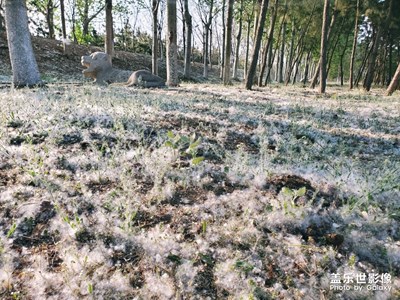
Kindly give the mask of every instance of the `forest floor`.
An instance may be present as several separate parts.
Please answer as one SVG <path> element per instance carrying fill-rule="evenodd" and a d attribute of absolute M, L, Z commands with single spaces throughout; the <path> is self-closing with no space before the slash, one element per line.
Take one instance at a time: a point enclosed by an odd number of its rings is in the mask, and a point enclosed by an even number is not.
<path fill-rule="evenodd" d="M 216 83 L 182 83 L 180 87 L 160 89 L 136 89 L 119 86 L 97 87 L 82 80 L 79 58 L 66 65 L 53 60 L 55 51 L 52 47 L 51 55 L 38 58 L 39 64 L 49 84 L 46 88 L 13 90 L 5 84 L 0 90 L 0 299 L 398 299 L 400 295 L 400 102 L 398 93 L 386 98 L 383 90 L 375 89 L 371 93 L 332 86 L 322 96 L 313 90 L 296 86 L 283 87 L 275 84 L 248 92 L 239 85 L 225 87 Z M 10 76 L 9 65 L 0 64 L 0 75 Z M 65 84 L 66 80 L 81 84 Z"/>

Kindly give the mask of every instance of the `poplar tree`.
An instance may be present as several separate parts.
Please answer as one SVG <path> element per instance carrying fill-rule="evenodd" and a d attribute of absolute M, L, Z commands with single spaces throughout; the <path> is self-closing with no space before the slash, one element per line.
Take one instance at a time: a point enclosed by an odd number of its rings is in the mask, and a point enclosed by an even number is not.
<path fill-rule="evenodd" d="M 7 32 L 9 53 L 12 67 L 13 77 L 13 83 L 14 87 L 18 88 L 27 86 L 32 87 L 42 84 L 38 67 L 34 54 L 28 25 L 28 21 L 26 3 L 24 0 L 5 0 L 5 17 Z"/>

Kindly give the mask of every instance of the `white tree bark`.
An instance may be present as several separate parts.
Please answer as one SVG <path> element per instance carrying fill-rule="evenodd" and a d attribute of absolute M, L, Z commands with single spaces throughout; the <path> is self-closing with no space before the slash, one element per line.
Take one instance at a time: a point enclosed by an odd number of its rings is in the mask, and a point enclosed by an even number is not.
<path fill-rule="evenodd" d="M 8 43 L 9 51 L 13 74 L 13 83 L 15 87 L 22 87 L 27 86 L 32 87 L 41 84 L 40 74 L 38 68 L 38 66 L 33 51 L 30 34 L 28 26 L 28 19 L 27 15 L 26 4 L 24 0 L 5 0 L 5 16 L 7 31 Z"/>
<path fill-rule="evenodd" d="M 177 57 L 177 21 L 176 4 L 176 0 L 167 0 L 167 86 L 177 86 L 178 84 Z"/>

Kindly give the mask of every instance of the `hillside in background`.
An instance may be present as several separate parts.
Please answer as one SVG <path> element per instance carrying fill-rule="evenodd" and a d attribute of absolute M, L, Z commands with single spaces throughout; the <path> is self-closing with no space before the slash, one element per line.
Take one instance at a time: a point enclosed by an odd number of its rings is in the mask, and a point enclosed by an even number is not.
<path fill-rule="evenodd" d="M 69 80 L 83 80 L 82 71 L 84 69 L 80 62 L 82 56 L 98 51 L 104 51 L 104 49 L 99 47 L 78 45 L 73 43 L 67 46 L 67 52 L 64 56 L 61 41 L 37 37 L 33 37 L 32 41 L 35 54 L 42 77 L 46 80 L 68 81 Z M 123 51 L 116 51 L 113 61 L 113 66 L 117 68 L 135 71 L 141 69 L 146 69 L 151 70 L 151 56 Z M 7 41 L 5 34 L 2 34 L 0 40 L 0 76 L 12 76 L 12 71 L 9 57 Z M 159 61 L 159 76 L 166 78 L 166 70 L 165 61 Z M 203 67 L 199 64 L 195 64 L 192 68 L 195 77 L 201 76 Z M 183 71 L 183 63 L 179 62 L 180 67 Z M 6 81 L 7 77 L 3 77 L 2 81 Z M 213 70 L 210 70 L 211 78 Z"/>

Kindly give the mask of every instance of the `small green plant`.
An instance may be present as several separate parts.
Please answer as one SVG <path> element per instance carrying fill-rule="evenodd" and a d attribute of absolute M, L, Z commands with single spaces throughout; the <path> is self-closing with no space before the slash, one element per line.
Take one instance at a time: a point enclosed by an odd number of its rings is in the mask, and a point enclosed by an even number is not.
<path fill-rule="evenodd" d="M 73 219 L 70 219 L 68 215 L 64 215 L 62 218 L 72 229 L 76 229 L 82 222 L 78 215 L 76 213 Z"/>
<path fill-rule="evenodd" d="M 194 133 L 190 136 L 181 135 L 177 134 L 175 135 L 172 131 L 168 131 L 167 135 L 168 139 L 164 145 L 173 149 L 177 150 L 181 156 L 186 157 L 190 157 L 192 165 L 197 165 L 201 163 L 205 158 L 201 156 L 197 156 L 198 152 L 198 148 L 201 143 L 201 137 L 196 138 L 196 134 Z"/>
<path fill-rule="evenodd" d="M 289 199 L 292 206 L 293 207 L 295 207 L 296 206 L 295 201 L 298 197 L 301 197 L 305 195 L 306 193 L 306 187 L 303 187 L 299 189 L 295 190 L 296 189 L 291 189 L 287 187 L 283 187 L 281 192 L 282 192 L 283 195 Z"/>
<path fill-rule="evenodd" d="M 176 264 L 177 265 L 183 264 L 182 263 L 182 258 L 180 256 L 172 254 L 171 252 L 167 257 L 168 260 Z"/>
<path fill-rule="evenodd" d="M 16 292 L 11 292 L 11 295 L 13 300 L 17 300 L 21 299 L 20 295 L 20 291 L 14 291 Z"/>
<path fill-rule="evenodd" d="M 356 263 L 356 256 L 353 254 L 351 254 L 348 260 L 348 265 L 352 267 L 354 267 Z"/>
<path fill-rule="evenodd" d="M 124 215 L 124 221 L 125 219 L 123 226 L 125 231 L 130 231 L 134 226 L 134 222 L 137 216 L 138 211 L 135 208 L 134 210 L 126 209 Z"/>
<path fill-rule="evenodd" d="M 276 114 L 277 109 L 275 105 L 270 101 L 266 103 L 264 113 L 265 115 L 269 115 Z"/>
<path fill-rule="evenodd" d="M 93 284 L 89 282 L 88 285 L 88 292 L 89 294 L 93 294 L 93 290 L 94 290 Z"/>
<path fill-rule="evenodd" d="M 12 121 L 16 119 L 15 116 L 15 115 L 14 111 L 11 111 L 8 118 L 11 122 Z"/>
<path fill-rule="evenodd" d="M 304 196 L 306 193 L 306 187 L 303 187 L 296 190 L 297 189 L 292 189 L 287 187 L 283 187 L 280 193 L 280 200 L 277 208 L 279 209 L 283 209 L 285 215 L 290 215 L 293 217 L 299 216 L 303 214 L 303 210 L 299 208 L 303 205 L 295 201 L 300 197 Z M 306 202 L 308 203 L 302 203 L 306 206 L 311 205 L 311 201 Z"/>
<path fill-rule="evenodd" d="M 254 265 L 251 264 L 245 261 L 239 260 L 237 260 L 234 265 L 234 268 L 240 271 L 241 272 L 245 273 L 246 275 L 251 272 L 254 268 Z"/>
<path fill-rule="evenodd" d="M 201 224 L 202 226 L 202 233 L 204 236 L 207 230 L 207 221 L 205 220 L 203 220 Z"/>
<path fill-rule="evenodd" d="M 211 255 L 207 254 L 199 253 L 199 260 L 204 264 L 211 266 L 213 266 L 215 262 Z"/>
<path fill-rule="evenodd" d="M 7 238 L 13 237 L 12 236 L 14 233 L 17 227 L 17 226 L 16 222 L 13 222 L 13 223 L 8 231 L 6 237 L 7 235 Z"/>
<path fill-rule="evenodd" d="M 12 110 L 7 117 L 6 115 L 6 119 L 7 125 L 5 126 L 12 128 L 19 128 L 23 126 L 24 122 L 15 116 L 14 112 Z"/>

